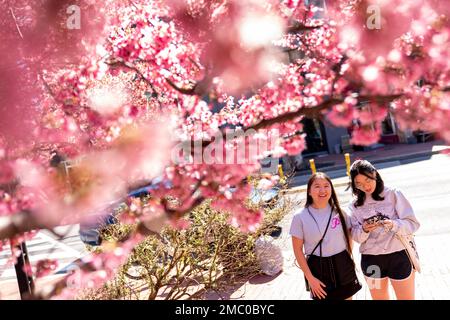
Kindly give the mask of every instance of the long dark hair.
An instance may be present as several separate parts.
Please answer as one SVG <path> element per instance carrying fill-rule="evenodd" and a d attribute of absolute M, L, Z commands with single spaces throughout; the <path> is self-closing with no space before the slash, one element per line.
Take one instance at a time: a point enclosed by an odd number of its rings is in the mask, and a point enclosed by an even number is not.
<path fill-rule="evenodd" d="M 384 183 L 380 175 L 376 169 L 369 161 L 365 160 L 356 160 L 352 165 L 350 169 L 351 184 L 352 192 L 357 198 L 355 203 L 355 207 L 362 206 L 366 199 L 366 194 L 362 191 L 356 188 L 355 181 L 356 176 L 359 174 L 363 175 L 369 178 L 369 179 L 376 180 L 376 188 L 372 194 L 372 198 L 377 201 L 381 201 L 385 199 L 381 195 L 384 189 Z M 375 178 L 373 177 L 373 173 L 375 173 Z"/>
<path fill-rule="evenodd" d="M 305 204 L 305 208 L 307 208 L 313 204 L 313 199 L 310 195 L 310 191 L 312 185 L 316 179 L 324 179 L 328 181 L 331 187 L 331 196 L 329 200 L 329 204 L 333 210 L 337 212 L 343 229 L 346 241 L 348 251 L 352 256 L 352 248 L 349 234 L 345 218 L 340 206 L 334 187 L 331 180 L 329 176 L 322 172 L 317 172 L 311 176 L 308 182 L 307 187 L 307 199 Z"/>

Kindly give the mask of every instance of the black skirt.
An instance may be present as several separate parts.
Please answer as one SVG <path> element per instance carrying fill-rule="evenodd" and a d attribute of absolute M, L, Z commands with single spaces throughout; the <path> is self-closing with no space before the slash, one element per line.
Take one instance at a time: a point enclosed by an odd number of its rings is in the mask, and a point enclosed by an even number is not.
<path fill-rule="evenodd" d="M 325 292 L 326 290 L 327 295 L 325 299 L 332 300 L 344 300 L 352 296 L 362 288 L 361 284 L 360 284 L 356 275 L 354 262 L 347 250 L 345 250 L 337 254 L 329 257 L 323 257 L 312 255 L 308 258 L 308 265 L 314 277 L 318 279 L 326 285 Z M 314 301 L 320 299 L 317 297 L 313 296 Z"/>

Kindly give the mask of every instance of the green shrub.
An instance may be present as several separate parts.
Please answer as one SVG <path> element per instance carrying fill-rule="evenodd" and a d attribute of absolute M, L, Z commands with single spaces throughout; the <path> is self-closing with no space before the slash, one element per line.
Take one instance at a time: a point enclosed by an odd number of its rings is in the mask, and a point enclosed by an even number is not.
<path fill-rule="evenodd" d="M 160 234 L 147 237 L 144 241 L 135 247 L 127 262 L 118 272 L 116 278 L 109 282 L 99 289 L 83 293 L 80 297 L 84 299 L 201 299 L 204 293 L 209 290 L 213 290 L 219 293 L 228 287 L 254 276 L 260 272 L 254 249 L 255 240 L 261 235 L 269 234 L 273 231 L 277 224 L 291 208 L 293 204 L 284 199 L 274 199 L 272 203 L 256 204 L 246 201 L 245 206 L 264 209 L 264 217 L 258 229 L 251 233 L 244 233 L 228 223 L 229 213 L 216 211 L 210 207 L 211 200 L 205 201 L 189 213 L 190 226 L 184 230 L 177 230 L 170 227 L 165 227 Z M 102 236 L 105 241 L 119 241 L 126 238 L 128 234 L 134 230 L 134 225 L 115 224 L 109 226 L 102 231 Z"/>

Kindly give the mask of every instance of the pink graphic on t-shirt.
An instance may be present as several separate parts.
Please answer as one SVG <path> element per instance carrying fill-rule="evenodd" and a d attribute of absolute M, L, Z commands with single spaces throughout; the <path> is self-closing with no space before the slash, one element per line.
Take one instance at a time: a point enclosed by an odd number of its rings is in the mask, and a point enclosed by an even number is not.
<path fill-rule="evenodd" d="M 339 217 L 334 217 L 331 222 L 331 228 L 334 229 L 340 224 L 340 220 Z"/>

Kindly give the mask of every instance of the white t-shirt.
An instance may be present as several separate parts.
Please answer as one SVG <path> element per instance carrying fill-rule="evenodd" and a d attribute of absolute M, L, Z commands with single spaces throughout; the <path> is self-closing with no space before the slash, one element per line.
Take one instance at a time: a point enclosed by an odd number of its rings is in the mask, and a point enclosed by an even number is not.
<path fill-rule="evenodd" d="M 309 255 L 322 237 L 327 225 L 330 214 L 331 208 L 329 205 L 323 209 L 315 209 L 311 206 L 304 208 L 293 216 L 290 229 L 290 234 L 295 237 L 303 240 L 304 244 L 305 254 Z M 347 249 L 345 237 L 339 217 L 338 213 L 333 211 L 329 227 L 325 237 L 322 243 L 322 257 L 328 257 L 337 254 Z M 347 215 L 343 212 L 346 220 L 347 228 L 350 228 L 350 221 Z M 320 247 L 317 248 L 313 254 L 320 257 Z"/>

